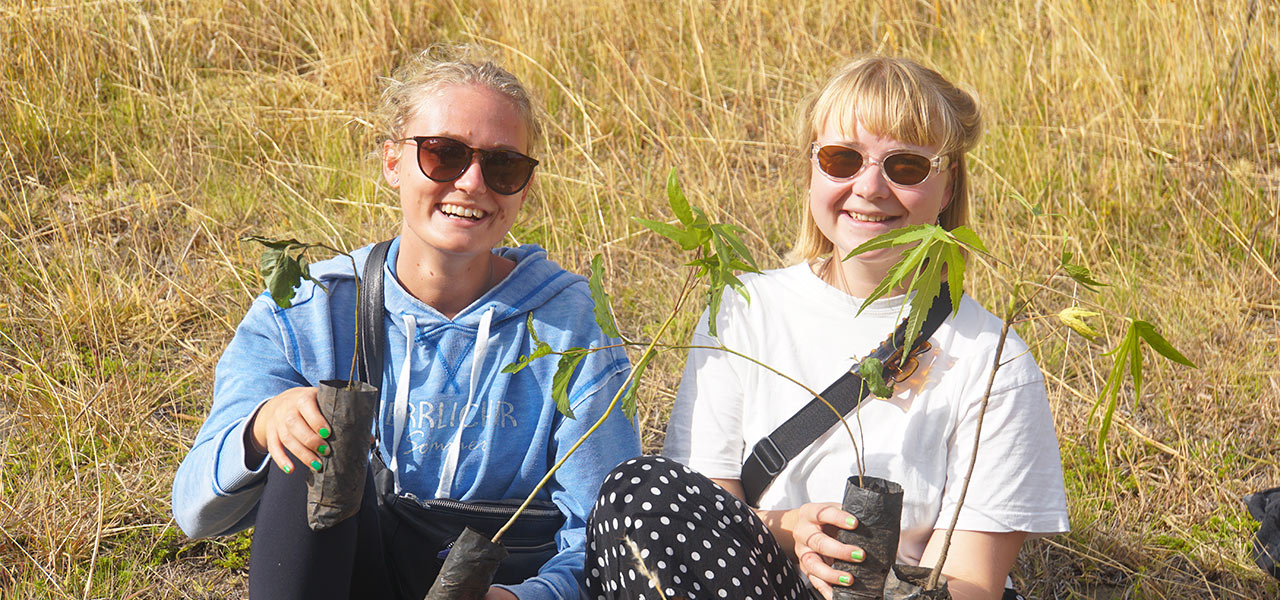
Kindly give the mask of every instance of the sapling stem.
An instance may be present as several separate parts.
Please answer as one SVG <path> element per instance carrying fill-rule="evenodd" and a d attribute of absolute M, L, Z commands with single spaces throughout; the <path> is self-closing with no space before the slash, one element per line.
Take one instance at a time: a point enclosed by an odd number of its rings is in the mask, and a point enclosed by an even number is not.
<path fill-rule="evenodd" d="M 548 471 L 541 480 L 537 483 L 523 502 L 505 524 L 492 538 L 492 542 L 499 543 L 502 537 L 509 529 L 550 479 L 576 451 L 604 422 L 611 414 L 635 378 L 636 370 L 632 369 L 602 414 L 596 421 L 568 450 Z M 679 312 L 681 306 L 691 290 L 695 272 L 691 270 L 676 300 L 672 310 L 641 356 L 645 356 L 654 349 Z"/>
<path fill-rule="evenodd" d="M 998 341 L 992 367 L 980 406 L 974 434 L 973 448 L 970 463 L 966 472 L 957 505 L 950 524 L 946 531 L 938 560 L 931 571 L 925 587 L 930 590 L 935 589 L 940 575 L 942 567 L 945 562 L 952 536 L 957 525 L 961 507 L 963 506 L 973 471 L 975 467 L 984 418 L 991 394 L 996 374 L 1001 365 L 1000 360 L 1004 345 L 1010 328 L 1012 315 L 1005 317 Z"/>

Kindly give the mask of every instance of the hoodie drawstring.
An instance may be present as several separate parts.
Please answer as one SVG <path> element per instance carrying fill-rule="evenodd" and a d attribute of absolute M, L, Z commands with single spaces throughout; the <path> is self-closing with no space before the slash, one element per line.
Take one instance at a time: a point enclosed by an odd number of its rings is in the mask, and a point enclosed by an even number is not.
<path fill-rule="evenodd" d="M 393 433 L 390 464 L 388 468 L 393 473 L 394 489 L 397 495 L 401 493 L 400 472 L 398 468 L 398 449 L 407 419 L 408 403 L 408 396 L 411 368 L 411 358 L 413 354 L 416 329 L 416 320 L 414 316 L 406 313 L 403 317 L 403 322 L 406 328 L 406 347 L 405 356 L 397 382 L 397 388 L 393 406 Z"/>
<path fill-rule="evenodd" d="M 436 498 L 451 498 L 453 482 L 459 460 L 459 452 L 464 430 L 474 418 L 480 403 L 475 400 L 487 352 L 494 309 L 490 307 L 483 314 L 480 320 L 474 349 L 467 404 L 443 463 Z M 408 398 L 417 324 L 414 315 L 406 314 L 402 318 L 406 329 L 406 344 L 405 357 L 399 374 L 393 408 L 393 434 L 389 469 L 393 474 L 395 493 L 400 494 L 402 490 L 398 465 L 400 443 L 408 417 Z"/>
<path fill-rule="evenodd" d="M 490 307 L 482 316 L 478 328 L 477 336 L 473 352 L 473 359 L 468 396 L 468 401 L 452 442 L 448 446 L 447 454 L 443 464 L 438 487 L 435 498 L 451 498 L 453 481 L 459 459 L 460 448 L 464 431 L 474 417 L 472 409 L 478 409 L 480 403 L 476 401 L 476 395 L 489 341 L 490 329 L 494 308 Z"/>

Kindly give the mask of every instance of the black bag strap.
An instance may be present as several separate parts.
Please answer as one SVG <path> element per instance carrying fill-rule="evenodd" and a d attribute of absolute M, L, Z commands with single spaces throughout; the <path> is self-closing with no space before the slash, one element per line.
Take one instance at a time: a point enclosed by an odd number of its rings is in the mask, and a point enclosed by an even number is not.
<path fill-rule="evenodd" d="M 383 372 L 383 359 L 386 340 L 386 330 L 384 326 L 384 265 L 392 240 L 385 240 L 374 245 L 365 263 L 357 300 L 359 313 L 357 359 L 360 380 L 380 389 Z"/>
<path fill-rule="evenodd" d="M 748 505 L 756 507 L 761 496 L 787 464 L 839 421 L 835 413 L 817 396 L 771 433 L 757 442 L 742 468 L 740 479 Z M 849 415 L 869 395 L 869 389 L 857 372 L 860 362 L 855 364 L 822 392 L 821 396 L 843 415 Z M 949 286 L 943 282 L 928 311 L 912 351 L 917 351 L 933 334 L 951 312 Z M 898 371 L 907 354 L 899 352 L 906 338 L 906 319 L 895 328 L 894 334 L 867 357 L 880 359 L 884 363 L 886 380 Z"/>

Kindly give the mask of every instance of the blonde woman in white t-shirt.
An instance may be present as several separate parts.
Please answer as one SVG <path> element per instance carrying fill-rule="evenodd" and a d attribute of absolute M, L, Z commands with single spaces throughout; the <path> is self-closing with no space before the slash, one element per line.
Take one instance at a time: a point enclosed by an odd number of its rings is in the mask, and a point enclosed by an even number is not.
<path fill-rule="evenodd" d="M 823 389 L 891 334 L 906 298 L 902 290 L 858 313 L 857 309 L 901 256 L 902 249 L 881 249 L 840 260 L 862 243 L 898 227 L 937 223 L 950 230 L 966 223 L 969 199 L 966 153 L 976 145 L 981 131 L 980 111 L 973 97 L 932 70 L 904 58 L 866 57 L 847 64 L 803 107 L 800 149 L 808 160 L 806 209 L 792 267 L 743 278 L 751 301 L 727 293 L 717 320 L 718 337 L 710 337 L 705 316 L 694 333 L 693 346 L 724 346 L 759 360 L 814 389 Z M 637 554 L 669 598 L 830 598 L 834 587 L 852 585 L 852 576 L 831 566 L 835 559 L 864 561 L 866 550 L 837 541 L 836 530 L 856 528 L 856 519 L 839 507 L 847 477 L 857 474 L 858 456 L 842 426 L 825 432 L 781 472 L 753 509 L 743 502 L 742 465 L 755 444 L 812 399 L 810 393 L 766 368 L 719 350 L 691 350 L 668 428 L 665 456 L 632 460 L 607 477 L 588 528 L 587 589 L 592 598 L 633 598 L 651 591 L 649 580 L 637 570 Z M 971 457 L 975 422 L 1001 327 L 1000 320 L 965 295 L 959 311 L 940 326 L 914 372 L 884 401 L 866 402 L 850 425 L 862 448 L 866 474 L 898 482 L 905 489 L 898 563 L 934 565 Z M 1026 537 L 1064 532 L 1068 526 L 1060 461 L 1042 376 L 1024 343 L 1013 334 L 1006 345 L 987 411 L 974 475 L 943 570 L 955 599 L 1017 598 L 1005 583 Z"/>

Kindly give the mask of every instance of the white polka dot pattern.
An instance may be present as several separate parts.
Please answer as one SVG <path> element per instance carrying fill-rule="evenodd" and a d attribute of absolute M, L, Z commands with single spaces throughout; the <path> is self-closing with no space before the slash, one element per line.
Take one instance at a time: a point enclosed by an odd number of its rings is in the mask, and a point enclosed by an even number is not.
<path fill-rule="evenodd" d="M 629 460 L 607 477 L 588 523 L 588 550 L 586 562 L 586 597 L 601 600 L 679 598 L 690 600 L 725 598 L 749 600 L 810 600 L 814 596 L 768 530 L 749 507 L 705 477 L 672 460 L 654 455 Z M 655 585 L 662 586 L 662 596 L 655 591 Z"/>

